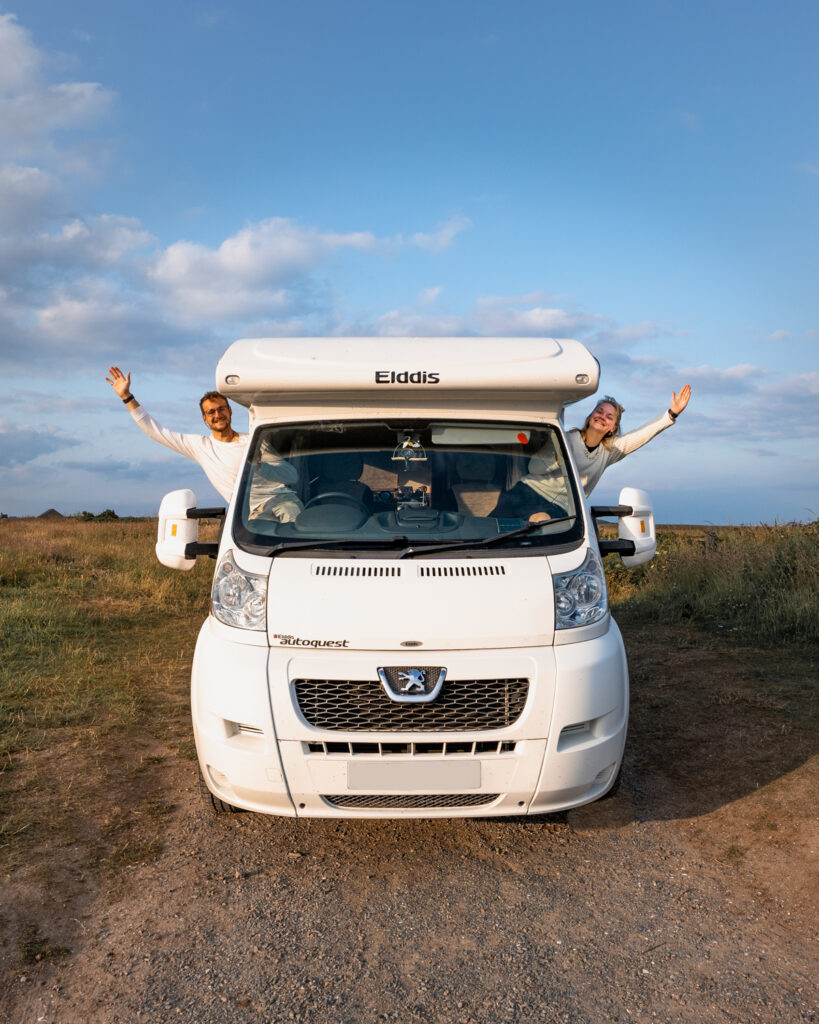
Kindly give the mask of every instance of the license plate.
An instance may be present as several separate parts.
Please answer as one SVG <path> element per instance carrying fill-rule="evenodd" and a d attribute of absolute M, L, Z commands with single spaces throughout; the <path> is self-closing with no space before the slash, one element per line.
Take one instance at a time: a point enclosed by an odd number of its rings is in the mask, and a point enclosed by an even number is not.
<path fill-rule="evenodd" d="M 382 792 L 457 793 L 467 790 L 479 789 L 481 785 L 481 762 L 476 760 L 446 762 L 350 761 L 347 767 L 347 791 L 360 790 Z"/>

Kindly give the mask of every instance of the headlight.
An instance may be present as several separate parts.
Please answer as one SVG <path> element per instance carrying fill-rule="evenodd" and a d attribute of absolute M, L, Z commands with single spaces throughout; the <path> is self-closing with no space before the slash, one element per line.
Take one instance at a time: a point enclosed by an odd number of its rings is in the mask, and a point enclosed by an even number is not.
<path fill-rule="evenodd" d="M 263 631 L 266 627 L 266 607 L 267 577 L 245 572 L 237 567 L 233 558 L 233 554 L 230 550 L 223 558 L 214 577 L 211 600 L 212 613 L 220 621 L 227 625 L 247 629 Z"/>
<path fill-rule="evenodd" d="M 582 566 L 572 572 L 558 575 L 554 577 L 556 629 L 573 628 L 592 624 L 603 618 L 607 611 L 607 596 L 604 573 L 599 558 L 591 551 Z"/>

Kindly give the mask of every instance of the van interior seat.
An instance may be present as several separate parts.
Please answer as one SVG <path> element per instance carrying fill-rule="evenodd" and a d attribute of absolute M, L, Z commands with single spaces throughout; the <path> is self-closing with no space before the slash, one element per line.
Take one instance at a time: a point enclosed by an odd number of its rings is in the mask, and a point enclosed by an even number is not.
<path fill-rule="evenodd" d="M 497 480 L 498 470 L 497 456 L 489 453 L 463 453 L 458 458 L 458 474 L 459 480 L 452 483 L 451 489 L 456 501 L 458 511 L 462 514 L 487 517 L 496 505 L 502 489 Z"/>
<path fill-rule="evenodd" d="M 315 496 L 327 492 L 342 492 L 363 503 L 367 508 L 372 509 L 374 505 L 372 490 L 359 480 L 364 468 L 363 458 L 360 454 L 352 452 L 323 453 L 311 459 L 311 476 L 315 473 L 317 477 L 310 485 L 310 496 Z"/>

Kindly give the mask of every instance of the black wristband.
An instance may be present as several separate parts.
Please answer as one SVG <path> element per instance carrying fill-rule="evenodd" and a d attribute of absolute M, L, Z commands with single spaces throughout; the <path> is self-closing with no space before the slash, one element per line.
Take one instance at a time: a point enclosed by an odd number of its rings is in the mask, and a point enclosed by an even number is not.
<path fill-rule="evenodd" d="M 134 400 L 135 400 L 133 394 L 128 394 L 130 395 L 126 398 L 122 399 L 123 403 L 127 404 Z"/>
<path fill-rule="evenodd" d="M 676 420 L 679 414 L 674 412 L 673 412 L 669 407 L 668 412 L 674 422 Z"/>

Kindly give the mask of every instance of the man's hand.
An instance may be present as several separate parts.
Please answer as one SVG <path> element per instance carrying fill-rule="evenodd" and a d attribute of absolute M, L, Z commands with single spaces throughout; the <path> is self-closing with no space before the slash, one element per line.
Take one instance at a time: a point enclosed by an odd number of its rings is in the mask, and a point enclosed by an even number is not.
<path fill-rule="evenodd" d="M 110 371 L 111 377 L 106 377 L 106 381 L 111 385 L 119 397 L 124 399 L 130 392 L 130 384 L 131 376 L 129 371 L 127 375 L 123 375 L 120 369 L 115 366 L 111 366 Z"/>
<path fill-rule="evenodd" d="M 675 415 L 679 415 L 686 407 L 691 395 L 691 390 L 690 386 L 686 384 L 681 388 L 679 395 L 673 391 L 670 405 L 670 409 Z"/>

